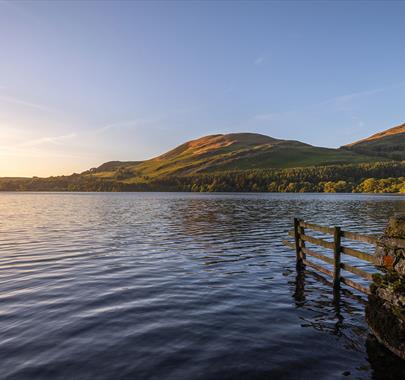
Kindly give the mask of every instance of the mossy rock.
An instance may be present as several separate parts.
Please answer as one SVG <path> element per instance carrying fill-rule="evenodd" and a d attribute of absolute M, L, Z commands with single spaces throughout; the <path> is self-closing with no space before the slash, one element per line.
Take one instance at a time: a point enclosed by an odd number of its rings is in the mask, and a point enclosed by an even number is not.
<path fill-rule="evenodd" d="M 371 295 L 367 306 L 366 307 L 366 318 L 370 328 L 373 333 L 382 344 L 397 355 L 405 359 L 405 323 L 398 315 L 396 310 L 395 310 L 377 296 Z"/>
<path fill-rule="evenodd" d="M 405 214 L 399 214 L 392 217 L 389 220 L 389 221 L 388 225 L 385 231 L 385 235 L 389 237 L 396 238 L 400 238 L 404 239 L 405 237 Z"/>

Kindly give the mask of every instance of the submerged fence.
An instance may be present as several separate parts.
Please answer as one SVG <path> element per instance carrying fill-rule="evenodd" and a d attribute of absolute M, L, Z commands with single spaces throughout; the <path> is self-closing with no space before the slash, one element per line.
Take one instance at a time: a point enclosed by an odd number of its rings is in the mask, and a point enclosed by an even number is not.
<path fill-rule="evenodd" d="M 307 266 L 315 270 L 314 275 L 318 276 L 319 272 L 333 278 L 334 298 L 334 305 L 339 305 L 340 290 L 354 295 L 350 290 L 340 288 L 342 283 L 367 295 L 365 314 L 370 330 L 376 337 L 379 342 L 395 354 L 405 360 L 405 218 L 405 214 L 399 214 L 390 218 L 387 226 L 382 236 L 365 235 L 343 230 L 339 227 L 327 227 L 309 223 L 299 219 L 294 218 L 294 229 L 287 234 L 294 238 L 294 242 L 283 240 L 284 244 L 296 251 L 297 270 L 301 276 Z M 374 246 L 374 255 L 352 248 L 358 242 L 359 247 L 364 243 Z M 362 262 L 366 264 L 374 264 L 367 267 L 374 272 L 381 271 L 376 276 L 355 265 Z M 307 259 L 307 255 L 330 265 L 334 270 L 328 269 L 321 265 Z M 351 279 L 354 275 L 370 282 L 372 286 L 366 286 L 363 280 L 361 284 Z M 306 230 L 315 231 L 315 236 L 308 235 Z M 327 248 L 319 252 L 314 250 L 318 247 Z M 363 298 L 355 295 L 359 300 Z M 348 272 L 351 278 L 346 277 Z M 307 248 L 307 245 L 315 248 Z"/>
<path fill-rule="evenodd" d="M 294 238 L 294 243 L 284 239 L 283 243 L 296 251 L 297 268 L 301 269 L 307 266 L 315 270 L 333 278 L 333 284 L 335 288 L 339 288 L 341 283 L 353 288 L 365 294 L 370 295 L 370 289 L 350 279 L 346 275 L 342 275 L 342 270 L 356 275 L 368 281 L 372 281 L 372 274 L 348 263 L 344 259 L 344 254 L 369 263 L 375 263 L 375 259 L 373 255 L 348 247 L 343 239 L 352 240 L 376 246 L 378 238 L 372 235 L 366 235 L 342 230 L 340 227 L 329 227 L 308 223 L 300 219 L 294 218 L 294 230 L 288 232 L 288 235 Z M 328 256 L 315 251 L 306 247 L 306 242 L 333 251 L 333 255 Z M 317 237 L 311 236 L 306 233 L 306 229 L 319 232 L 325 235 L 333 236 L 333 241 L 329 241 Z M 323 266 L 308 260 L 306 256 L 310 256 L 334 266 L 332 271 Z"/>

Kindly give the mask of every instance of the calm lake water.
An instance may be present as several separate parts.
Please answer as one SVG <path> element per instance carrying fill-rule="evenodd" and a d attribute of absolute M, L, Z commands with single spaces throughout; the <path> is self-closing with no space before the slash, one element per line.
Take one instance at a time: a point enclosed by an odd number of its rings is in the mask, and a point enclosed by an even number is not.
<path fill-rule="evenodd" d="M 369 334 L 364 319 L 364 305 L 343 294 L 339 304 L 334 303 L 330 286 L 309 273 L 298 277 L 295 270 L 295 253 L 281 244 L 296 215 L 319 224 L 337 225 L 364 233 L 381 233 L 390 214 L 405 211 L 405 198 L 396 196 L 287 194 L 78 193 L 0 193 L 0 378 L 5 379 L 317 379 L 405 379 L 405 365 L 377 344 Z"/>

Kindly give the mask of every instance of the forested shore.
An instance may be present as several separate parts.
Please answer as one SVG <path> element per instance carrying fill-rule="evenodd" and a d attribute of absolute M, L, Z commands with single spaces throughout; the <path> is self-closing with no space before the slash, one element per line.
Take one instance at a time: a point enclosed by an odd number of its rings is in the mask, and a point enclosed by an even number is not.
<path fill-rule="evenodd" d="M 382 162 L 378 163 L 341 165 L 334 165 L 287 169 L 269 169 L 234 171 L 177 176 L 173 175 L 163 177 L 155 177 L 141 176 L 135 180 L 103 178 L 88 173 L 44 178 L 0 178 L 0 191 L 173 191 L 196 192 L 326 192 L 405 193 L 405 162 Z"/>

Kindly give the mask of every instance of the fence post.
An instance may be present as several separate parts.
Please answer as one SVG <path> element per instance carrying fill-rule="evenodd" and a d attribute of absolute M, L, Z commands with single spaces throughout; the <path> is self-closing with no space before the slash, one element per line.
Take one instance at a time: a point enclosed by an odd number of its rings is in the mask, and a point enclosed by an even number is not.
<path fill-rule="evenodd" d="M 294 232 L 296 251 L 296 260 L 297 268 L 301 269 L 303 267 L 303 263 L 301 255 L 300 238 L 300 229 L 299 224 L 300 220 L 298 218 L 294 218 Z"/>
<path fill-rule="evenodd" d="M 299 231 L 299 235 L 300 239 L 299 238 L 300 248 L 300 258 L 302 259 L 306 259 L 306 255 L 303 251 L 303 248 L 305 248 L 305 242 L 301 237 L 303 235 L 305 235 L 305 229 L 299 225 L 298 230 Z M 300 219 L 299 218 L 299 222 L 301 222 L 304 220 Z"/>
<path fill-rule="evenodd" d="M 334 227 L 334 272 L 333 281 L 334 287 L 335 289 L 340 287 L 340 281 L 341 259 L 341 228 L 339 227 Z"/>

